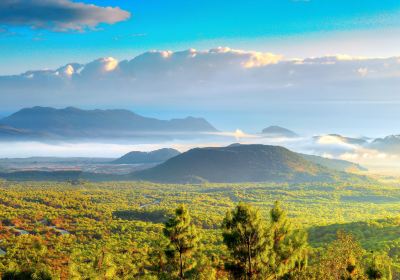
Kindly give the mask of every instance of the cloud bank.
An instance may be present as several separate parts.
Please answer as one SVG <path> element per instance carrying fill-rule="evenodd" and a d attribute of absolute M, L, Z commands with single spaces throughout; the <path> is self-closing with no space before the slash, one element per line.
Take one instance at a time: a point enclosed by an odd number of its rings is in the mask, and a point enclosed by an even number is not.
<path fill-rule="evenodd" d="M 87 28 L 93 28 L 102 23 L 113 24 L 130 18 L 130 13 L 117 7 L 102 7 L 90 4 L 79 3 L 68 0 L 2 0 L 0 3 L 0 25 L 13 26 L 26 26 L 38 29 L 48 29 L 56 31 L 81 31 Z"/>
<path fill-rule="evenodd" d="M 313 58 L 286 60 L 279 55 L 226 48 L 218 48 L 205 51 L 191 49 L 177 52 L 165 51 L 149 51 L 129 60 L 118 61 L 112 57 L 102 58 L 86 64 L 71 63 L 54 70 L 28 71 L 20 75 L 8 76 L 0 76 L 0 100 L 3 106 L 16 107 L 39 105 L 60 106 L 105 106 L 138 105 L 159 103 L 167 105 L 172 104 L 190 105 L 195 101 L 199 105 L 209 106 L 218 105 L 222 102 L 234 106 L 260 106 L 264 102 L 275 100 L 288 100 L 302 102 L 392 102 L 399 99 L 400 58 L 366 58 L 342 56 L 330 56 Z"/>
<path fill-rule="evenodd" d="M 376 137 L 400 133 L 394 130 L 400 117 L 400 57 L 378 58 L 354 57 L 343 55 L 316 57 L 301 59 L 288 59 L 276 54 L 242 50 L 222 47 L 208 50 L 189 49 L 184 51 L 149 51 L 128 60 L 118 60 L 111 57 L 100 58 L 88 63 L 69 63 L 53 70 L 28 71 L 19 75 L 0 76 L 0 100 L 3 112 L 11 112 L 24 107 L 41 106 L 64 107 L 72 106 L 84 108 L 122 108 L 136 111 L 139 107 L 152 112 L 173 111 L 186 115 L 199 114 L 224 129 L 217 121 L 232 122 L 226 129 L 241 128 L 256 131 L 267 125 L 280 124 L 315 133 L 365 134 Z M 215 111 L 215 118 L 209 117 Z"/>

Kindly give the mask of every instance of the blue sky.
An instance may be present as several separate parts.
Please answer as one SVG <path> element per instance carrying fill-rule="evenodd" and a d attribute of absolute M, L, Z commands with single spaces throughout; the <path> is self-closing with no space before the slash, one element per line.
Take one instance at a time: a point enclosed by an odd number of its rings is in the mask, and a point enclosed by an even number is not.
<path fill-rule="evenodd" d="M 388 56 L 397 54 L 395 46 L 399 41 L 393 33 L 397 34 L 400 27 L 400 1 L 380 0 L 311 0 L 213 1 L 208 0 L 196 1 L 164 1 L 156 0 L 118 1 L 96 1 L 86 0 L 85 3 L 101 6 L 116 6 L 131 13 L 130 19 L 112 24 L 101 23 L 94 28 L 89 28 L 82 32 L 55 32 L 46 28 L 32 28 L 26 25 L 1 24 L 0 41 L 0 74 L 15 74 L 27 70 L 57 67 L 73 61 L 86 62 L 104 56 L 112 56 L 118 58 L 130 58 L 149 49 L 160 49 L 177 50 L 193 48 L 206 49 L 219 46 L 229 46 L 235 48 L 274 52 L 293 57 L 315 56 L 338 53 L 358 54 L 374 56 Z M 392 35 L 388 36 L 384 33 L 390 31 Z M 376 45 L 382 45 L 378 51 Z"/>
<path fill-rule="evenodd" d="M 383 135 L 393 133 L 400 117 L 400 73 L 400 1 L 392 0 L 291 0 L 227 1 L 223 0 L 181 1 L 139 0 L 129 1 L 87 0 L 79 2 L 71 0 L 0 0 L 0 115 L 5 115 L 19 109 L 36 105 L 59 107 L 73 106 L 90 109 L 97 108 L 124 108 L 153 117 L 170 118 L 191 115 L 206 117 L 219 128 L 257 131 L 270 124 L 282 125 L 308 133 L 325 132 Z M 38 71 L 22 75 L 26 70 L 54 69 L 46 72 Z M 172 52 L 149 52 L 149 50 L 171 50 Z M 182 51 L 194 47 L 197 51 Z M 125 58 L 132 61 L 121 63 Z"/>

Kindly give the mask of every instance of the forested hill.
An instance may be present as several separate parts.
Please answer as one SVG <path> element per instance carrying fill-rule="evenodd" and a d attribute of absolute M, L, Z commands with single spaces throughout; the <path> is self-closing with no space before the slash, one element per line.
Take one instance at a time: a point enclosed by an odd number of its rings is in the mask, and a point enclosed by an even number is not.
<path fill-rule="evenodd" d="M 334 182 L 339 180 L 367 181 L 366 177 L 333 170 L 321 165 L 308 160 L 301 155 L 279 146 L 259 145 L 231 145 L 231 146 L 216 148 L 195 148 L 168 160 L 164 163 L 149 169 L 133 173 L 132 178 L 137 179 L 159 182 L 180 183 L 199 182 L 274 182 Z"/>
<path fill-rule="evenodd" d="M 161 149 L 149 152 L 134 151 L 130 152 L 115 160 L 111 163 L 118 164 L 131 164 L 154 163 L 160 163 L 180 154 L 181 153 L 177 150 L 169 148 L 164 148 L 162 149 Z"/>

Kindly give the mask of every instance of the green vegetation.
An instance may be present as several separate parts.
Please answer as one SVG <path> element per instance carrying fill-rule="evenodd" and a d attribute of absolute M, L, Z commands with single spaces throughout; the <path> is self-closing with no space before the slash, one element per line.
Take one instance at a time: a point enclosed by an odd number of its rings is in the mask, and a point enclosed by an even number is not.
<path fill-rule="evenodd" d="M 195 226 L 191 222 L 191 218 L 188 209 L 182 205 L 176 209 L 174 217 L 172 217 L 167 221 L 163 232 L 169 243 L 166 250 L 166 255 L 173 266 L 176 263 L 178 267 L 177 269 L 179 278 L 183 279 L 186 272 L 192 268 L 196 264 L 191 259 L 191 255 L 198 245 L 198 238 Z"/>
<path fill-rule="evenodd" d="M 228 183 L 251 182 L 289 182 L 293 183 L 304 182 L 353 182 L 366 183 L 371 182 L 371 178 L 341 171 L 347 170 L 346 162 L 339 162 L 336 160 L 325 159 L 318 157 L 299 154 L 280 146 L 276 146 L 257 144 L 246 145 L 234 144 L 226 147 L 195 148 L 174 157 L 154 167 L 132 173 L 131 178 L 155 182 L 166 183 L 200 183 L 209 182 Z"/>
<path fill-rule="evenodd" d="M 181 153 L 177 150 L 170 148 L 162 148 L 164 149 L 155 150 L 150 152 L 132 151 L 113 161 L 111 162 L 114 164 L 134 164 L 155 163 L 160 163 L 164 162 L 169 159 L 180 154 Z"/>
<path fill-rule="evenodd" d="M 84 279 L 173 279 L 177 277 L 188 279 L 229 279 L 234 275 L 262 279 L 342 279 L 399 279 L 400 251 L 400 189 L 398 185 L 305 183 L 301 184 L 225 184 L 171 185 L 140 182 L 75 183 L 37 182 L 14 183 L 5 181 L 0 183 L 0 269 L 3 279 Z M 249 243 L 251 250 L 245 250 L 242 242 L 256 233 L 258 238 Z M 252 262 L 246 264 L 249 254 Z"/>
<path fill-rule="evenodd" d="M 305 233 L 298 229 L 294 229 L 289 220 L 286 216 L 286 212 L 281 207 L 279 202 L 275 202 L 274 206 L 270 212 L 270 222 L 269 235 L 272 242 L 269 257 L 269 266 L 273 275 L 277 278 L 280 277 L 289 276 L 291 272 L 300 271 L 306 266 L 307 260 L 307 239 Z"/>
<path fill-rule="evenodd" d="M 228 211 L 226 217 L 223 222 L 223 240 L 231 254 L 232 260 L 226 264 L 226 268 L 237 278 L 249 278 L 258 277 L 266 273 L 264 271 L 265 264 L 268 262 L 266 253 L 270 248 L 270 242 L 268 234 L 258 211 L 247 205 L 241 203 L 231 212 Z"/>

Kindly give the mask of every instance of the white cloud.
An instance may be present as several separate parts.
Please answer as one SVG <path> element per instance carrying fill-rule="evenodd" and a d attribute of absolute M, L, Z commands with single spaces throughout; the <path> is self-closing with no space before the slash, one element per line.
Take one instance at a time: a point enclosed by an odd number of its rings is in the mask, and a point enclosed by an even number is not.
<path fill-rule="evenodd" d="M 375 59 L 378 57 L 372 57 L 358 56 L 354 56 L 343 54 L 338 54 L 334 56 L 340 61 L 347 61 L 362 60 L 366 60 Z M 380 59 L 384 59 L 384 57 L 380 57 Z"/>
<path fill-rule="evenodd" d="M 86 64 L 70 63 L 55 70 L 29 71 L 20 75 L 8 76 L 0 76 L 0 101 L 4 107 L 15 108 L 38 105 L 47 106 L 71 106 L 110 107 L 151 106 L 155 104 L 163 106 L 182 106 L 202 108 L 218 108 L 223 105 L 235 108 L 262 108 L 272 100 L 309 103 L 318 102 L 391 102 L 398 98 L 400 70 L 399 58 L 367 58 L 351 57 L 342 55 L 292 60 L 284 60 L 281 55 L 221 47 L 205 51 L 192 49 L 184 51 L 148 51 L 130 60 L 118 61 L 111 57 L 101 58 Z"/>
<path fill-rule="evenodd" d="M 236 129 L 235 131 L 231 132 L 232 131 L 216 132 L 211 132 L 206 134 L 210 135 L 225 136 L 232 139 L 232 138 L 238 141 L 246 139 L 256 138 L 260 138 L 260 136 L 252 134 L 245 133 L 244 131 L 240 129 Z"/>
<path fill-rule="evenodd" d="M 275 55 L 271 53 L 267 53 L 253 52 L 251 56 L 248 61 L 244 63 L 244 67 L 247 68 L 260 67 L 265 66 L 271 64 L 275 64 L 279 62 L 282 58 L 283 57 L 279 55 Z"/>
<path fill-rule="evenodd" d="M 81 31 L 87 28 L 93 28 L 102 23 L 113 24 L 130 18 L 130 13 L 117 7 L 102 7 L 91 4 L 79 3 L 68 0 L 2 0 L 0 3 L 0 24 L 10 26 L 26 26 L 38 29 L 48 29 L 56 31 L 71 31 L 69 30 Z"/>
<path fill-rule="evenodd" d="M 336 135 L 323 135 L 317 139 L 317 143 L 319 144 L 328 145 L 333 144 L 346 146 L 349 145 L 349 144 L 344 141 L 343 140 L 340 136 Z"/>

